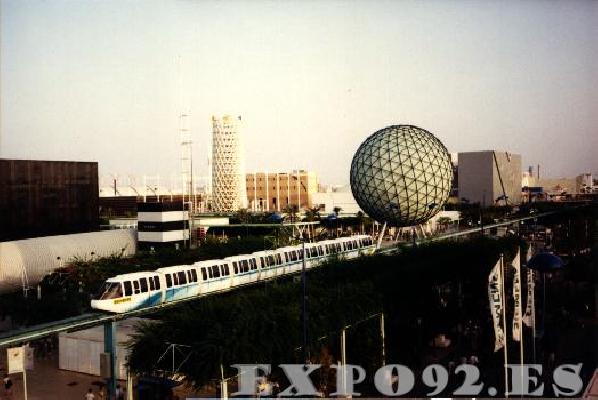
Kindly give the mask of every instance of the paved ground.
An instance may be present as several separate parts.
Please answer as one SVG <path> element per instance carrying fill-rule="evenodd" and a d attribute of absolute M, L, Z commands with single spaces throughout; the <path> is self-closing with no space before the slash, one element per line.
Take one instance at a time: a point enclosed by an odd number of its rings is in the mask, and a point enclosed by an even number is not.
<path fill-rule="evenodd" d="M 63 371 L 58 369 L 58 355 L 54 354 L 51 358 L 43 360 L 39 358 L 35 360 L 35 365 L 34 370 L 27 372 L 28 400 L 81 400 L 89 388 L 92 388 L 97 400 L 102 398 L 99 395 L 99 388 L 98 384 L 103 380 L 98 377 L 85 374 L 68 371 Z M 10 374 L 13 384 L 13 391 L 12 396 L 7 397 L 4 392 L 4 388 L 0 388 L 0 399 L 20 400 L 24 398 L 22 374 Z M 6 355 L 2 354 L 2 362 Z M 1 374 L 4 375 L 4 369 Z M 5 365 L 4 362 L 0 365 Z"/>
<path fill-rule="evenodd" d="M 82 400 L 90 387 L 95 395 L 95 400 L 106 398 L 99 390 L 104 381 L 99 377 L 75 372 L 58 370 L 58 354 L 55 350 L 52 355 L 44 359 L 36 357 L 34 369 L 27 372 L 28 400 Z M 0 400 L 24 400 L 22 373 L 10 374 L 13 384 L 11 397 L 5 395 L 3 384 L 0 388 Z M 181 399 L 210 395 L 205 393 L 200 394 L 187 387 L 176 387 L 173 393 Z M 6 349 L 0 349 L 0 380 L 4 377 L 6 362 Z M 120 385 L 124 387 L 126 382 L 119 381 Z"/>

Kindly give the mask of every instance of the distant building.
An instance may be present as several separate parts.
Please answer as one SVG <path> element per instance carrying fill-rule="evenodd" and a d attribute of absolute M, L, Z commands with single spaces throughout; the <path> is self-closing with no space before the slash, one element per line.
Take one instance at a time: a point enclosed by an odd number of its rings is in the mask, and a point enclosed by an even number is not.
<path fill-rule="evenodd" d="M 521 200 L 521 193 L 522 189 L 521 180 L 522 169 L 521 164 L 521 155 L 498 151 L 490 150 L 486 151 L 466 152 L 458 154 L 458 194 L 461 202 L 477 203 L 487 206 L 505 204 L 504 199 L 505 194 L 509 204 L 519 204 Z"/>
<path fill-rule="evenodd" d="M 294 170 L 296 171 L 283 173 L 277 172 L 272 173 L 264 172 L 246 173 L 246 179 L 247 197 L 249 209 L 253 211 L 283 211 L 288 205 L 296 205 L 299 210 L 311 208 L 313 203 L 313 195 L 317 193 L 319 184 L 316 172 L 301 170 Z"/>
<path fill-rule="evenodd" d="M 189 238 L 189 217 L 186 205 L 181 202 L 172 203 L 162 202 L 156 202 L 154 203 L 138 203 L 138 245 L 141 250 L 155 250 L 163 248 L 169 248 L 178 249 L 183 247 Z"/>
<path fill-rule="evenodd" d="M 313 201 L 314 207 L 318 207 L 322 213 L 329 214 L 333 213 L 336 207 L 340 208 L 339 214 L 344 214 L 355 215 L 361 210 L 358 204 L 354 198 L 349 185 L 345 185 L 341 186 L 333 186 L 321 187 L 319 192 L 313 195 Z"/>
<path fill-rule="evenodd" d="M 212 210 L 219 212 L 233 212 L 243 208 L 247 208 L 246 182 L 244 168 L 244 152 L 240 128 L 241 116 L 233 117 L 226 115 L 221 118 L 212 117 L 213 129 L 212 154 Z"/>
<path fill-rule="evenodd" d="M 531 171 L 523 172 L 522 179 L 522 190 L 525 201 L 532 201 L 536 200 L 553 201 L 565 200 L 573 196 L 591 194 L 596 192 L 596 187 L 594 184 L 592 173 L 583 173 L 575 177 L 565 178 L 542 178 L 538 179 Z"/>
<path fill-rule="evenodd" d="M 98 162 L 48 161 L 0 159 L 0 241 L 14 240 L 33 237 L 94 231 L 99 228 L 98 193 Z"/>

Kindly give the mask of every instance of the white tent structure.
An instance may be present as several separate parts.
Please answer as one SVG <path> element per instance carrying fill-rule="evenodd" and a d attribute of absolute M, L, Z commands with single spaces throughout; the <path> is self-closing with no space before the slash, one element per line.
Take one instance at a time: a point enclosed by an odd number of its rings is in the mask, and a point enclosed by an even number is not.
<path fill-rule="evenodd" d="M 132 255 L 136 252 L 137 240 L 136 229 L 120 229 L 114 230 L 86 233 L 41 237 L 15 241 L 0 242 L 0 292 L 6 292 L 34 286 L 47 275 L 59 268 L 63 267 L 70 261 L 76 258 L 88 260 L 94 258 L 106 257 L 115 254 L 126 256 Z"/>

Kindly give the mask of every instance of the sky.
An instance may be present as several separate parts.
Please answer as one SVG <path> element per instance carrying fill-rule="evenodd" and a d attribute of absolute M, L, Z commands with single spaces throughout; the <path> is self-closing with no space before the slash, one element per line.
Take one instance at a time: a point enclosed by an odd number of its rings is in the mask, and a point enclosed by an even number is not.
<path fill-rule="evenodd" d="M 375 131 L 394 124 L 413 124 L 434 133 L 451 152 L 496 149 L 522 154 L 523 166 L 540 164 L 543 177 L 573 176 L 585 171 L 598 173 L 598 1 L 237 1 L 186 1 L 0 0 L 0 156 L 13 158 L 98 161 L 100 175 L 169 177 L 180 174 L 179 113 L 188 112 L 194 147 L 195 176 L 207 176 L 212 115 L 242 115 L 247 171 L 285 171 L 307 169 L 316 171 L 325 184 L 348 184 L 351 158 L 361 142 Z"/>

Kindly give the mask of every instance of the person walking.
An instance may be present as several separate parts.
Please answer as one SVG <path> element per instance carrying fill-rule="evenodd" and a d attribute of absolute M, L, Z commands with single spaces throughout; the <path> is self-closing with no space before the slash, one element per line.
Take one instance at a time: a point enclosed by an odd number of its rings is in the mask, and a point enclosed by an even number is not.
<path fill-rule="evenodd" d="M 124 400 L 125 398 L 125 396 L 123 388 L 119 385 L 117 385 L 116 388 L 116 399 L 119 400 Z"/>
<path fill-rule="evenodd" d="M 7 373 L 5 373 L 3 381 L 4 387 L 4 392 L 7 399 L 12 397 L 12 388 L 13 384 L 11 379 Z"/>
<path fill-rule="evenodd" d="M 94 396 L 92 388 L 89 388 L 87 393 L 85 395 L 85 400 L 94 400 L 95 398 L 95 394 Z"/>

